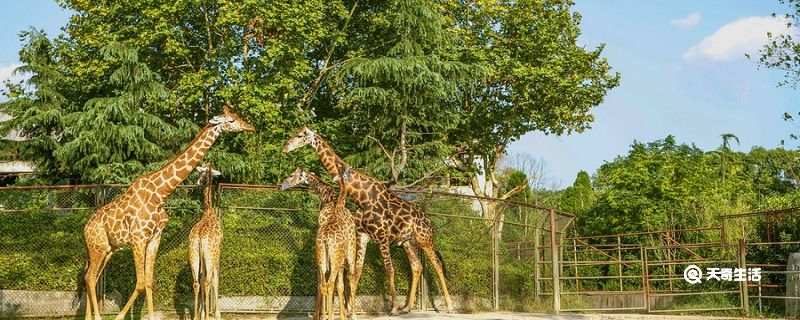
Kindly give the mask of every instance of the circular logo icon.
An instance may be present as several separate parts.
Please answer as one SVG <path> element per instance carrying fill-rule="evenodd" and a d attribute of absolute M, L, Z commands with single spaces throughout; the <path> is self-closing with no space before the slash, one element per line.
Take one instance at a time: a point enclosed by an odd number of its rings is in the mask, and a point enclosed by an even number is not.
<path fill-rule="evenodd" d="M 698 266 L 694 265 L 688 265 L 690 266 L 686 267 L 683 273 L 685 281 L 690 284 L 697 284 L 702 282 L 702 271 Z"/>

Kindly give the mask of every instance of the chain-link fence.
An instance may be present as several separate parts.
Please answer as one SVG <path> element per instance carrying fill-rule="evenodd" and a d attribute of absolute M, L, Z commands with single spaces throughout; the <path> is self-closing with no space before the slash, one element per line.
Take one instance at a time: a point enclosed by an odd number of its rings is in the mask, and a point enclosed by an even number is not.
<path fill-rule="evenodd" d="M 496 310 L 542 310 L 549 307 L 552 289 L 549 210 L 525 204 L 439 192 L 398 190 L 401 196 L 416 203 L 428 213 L 434 229 L 435 243 L 444 261 L 449 291 L 457 311 Z M 314 309 L 316 289 L 316 272 L 314 244 L 319 203 L 317 197 L 303 190 L 280 192 L 273 186 L 223 184 L 216 189 L 215 204 L 221 217 L 224 235 L 220 264 L 220 306 L 223 312 L 308 312 Z M 48 316 L 81 314 L 84 310 L 83 270 L 87 257 L 82 235 L 84 224 L 93 211 L 124 191 L 124 185 L 9 187 L 0 189 L 0 316 Z M 182 186 L 168 199 L 165 208 L 171 217 L 163 235 L 155 269 L 155 303 L 157 309 L 185 316 L 192 310 L 192 282 L 188 259 L 188 233 L 203 213 L 202 189 L 192 186 Z M 125 302 L 135 287 L 135 273 L 130 250 L 119 250 L 110 260 L 98 284 L 103 313 L 116 313 Z M 383 264 L 376 246 L 370 242 L 356 302 L 358 312 L 380 312 L 389 310 L 389 300 Z M 425 261 L 415 309 L 444 309 L 436 275 Z M 401 247 L 392 250 L 399 306 L 404 305 L 410 282 L 409 262 Z M 553 227 L 559 234 L 570 224 L 572 216 L 553 211 Z M 144 301 L 139 301 L 132 311 L 141 312 Z"/>

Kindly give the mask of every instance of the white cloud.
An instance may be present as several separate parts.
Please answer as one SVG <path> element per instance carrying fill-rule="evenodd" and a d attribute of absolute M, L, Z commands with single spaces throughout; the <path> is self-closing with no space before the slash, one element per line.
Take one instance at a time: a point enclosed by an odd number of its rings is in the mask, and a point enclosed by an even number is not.
<path fill-rule="evenodd" d="M 18 76 L 20 75 L 12 76 L 13 71 L 17 68 L 21 66 L 20 64 L 12 64 L 8 65 L 0 65 L 0 83 L 4 82 L 6 80 L 10 79 L 14 80 L 18 80 L 22 77 Z"/>
<path fill-rule="evenodd" d="M 11 64 L 7 65 L 0 65 L 0 102 L 5 101 L 5 95 L 2 93 L 6 87 L 5 86 L 5 81 L 10 80 L 13 82 L 18 82 L 27 78 L 27 76 L 23 74 L 23 75 L 18 74 L 16 75 L 13 74 L 14 70 L 21 66 L 21 64 Z"/>
<path fill-rule="evenodd" d="M 0 65 L 0 102 L 3 102 L 7 100 L 6 96 L 4 92 L 6 88 L 5 83 L 6 80 L 10 80 L 16 82 L 25 79 L 25 75 L 13 75 L 13 71 L 17 68 L 21 66 L 20 64 L 10 64 L 8 65 Z"/>
<path fill-rule="evenodd" d="M 763 17 L 755 16 L 738 19 L 721 27 L 711 35 L 706 37 L 696 45 L 688 49 L 683 55 L 683 59 L 698 61 L 702 60 L 721 61 L 730 61 L 743 58 L 745 53 L 756 53 L 767 41 L 767 33 L 769 32 L 775 35 L 796 32 L 797 30 L 788 28 L 786 19 L 781 17 Z"/>
<path fill-rule="evenodd" d="M 701 18 L 701 14 L 698 12 L 694 12 L 685 17 L 671 20 L 669 24 L 682 27 L 690 27 L 694 26 L 698 24 Z"/>

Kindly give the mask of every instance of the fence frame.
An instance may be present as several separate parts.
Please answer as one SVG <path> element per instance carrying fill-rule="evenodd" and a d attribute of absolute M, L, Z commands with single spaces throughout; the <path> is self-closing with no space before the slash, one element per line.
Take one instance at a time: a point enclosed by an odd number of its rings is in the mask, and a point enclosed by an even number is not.
<path fill-rule="evenodd" d="M 574 219 L 573 215 L 555 209 L 509 200 L 450 193 L 437 190 L 403 189 L 393 189 L 396 193 L 414 195 L 431 195 L 475 201 L 495 202 L 497 213 L 506 208 L 501 206 L 512 205 L 533 210 L 536 219 L 526 224 L 506 221 L 495 221 L 491 223 L 492 238 L 492 308 L 499 311 L 501 305 L 500 282 L 502 276 L 500 270 L 501 245 L 533 245 L 533 271 L 530 276 L 535 284 L 536 290 L 534 300 L 541 300 L 541 281 L 549 280 L 541 276 L 541 261 L 549 262 L 556 273 L 555 279 L 558 279 L 558 260 L 559 254 L 558 245 L 561 239 L 566 236 L 567 229 Z M 125 189 L 129 185 L 121 184 L 91 184 L 89 185 L 26 186 L 0 187 L 0 192 L 9 191 L 35 190 L 53 192 L 94 189 L 95 198 L 92 202 L 93 207 L 80 208 L 52 206 L 46 209 L 26 208 L 27 209 L 4 208 L 0 205 L 0 213 L 12 214 L 23 211 L 78 210 L 87 210 L 91 212 L 112 201 L 118 194 L 109 197 L 109 189 Z M 502 224 L 528 228 L 533 232 L 527 240 L 514 244 L 501 241 L 499 228 Z M 232 189 L 254 189 L 270 191 L 278 191 L 278 185 L 257 185 L 221 183 L 215 187 L 215 198 L 220 199 L 223 193 Z M 421 277 L 417 290 L 419 310 L 429 310 L 433 307 L 429 305 L 429 285 L 424 277 Z M 239 206 L 225 203 L 217 206 L 217 210 L 234 209 L 284 211 L 296 211 L 299 209 L 287 208 L 270 208 Z M 107 295 L 106 280 L 108 268 L 104 269 L 98 280 L 97 291 L 99 298 Z M 103 314 L 115 314 L 113 308 L 105 308 L 105 299 L 98 299 Z M 75 313 L 69 312 L 57 315 L 62 316 L 82 315 L 84 310 L 80 308 Z M 452 216 L 461 219 L 487 220 L 484 217 Z M 550 247 L 550 259 L 546 259 L 546 254 L 539 255 L 540 250 Z M 178 188 L 198 190 L 198 185 L 182 185 Z M 24 314 L 20 316 L 52 316 L 55 314 Z M 418 254 L 422 261 L 423 268 L 427 268 L 424 255 Z M 431 216 L 447 216 L 449 215 L 427 212 Z M 554 295 L 554 302 L 558 301 L 558 295 Z M 557 311 L 558 305 L 554 303 L 553 308 Z M 543 247 L 542 242 L 549 242 Z M 558 286 L 553 287 L 558 290 Z"/>

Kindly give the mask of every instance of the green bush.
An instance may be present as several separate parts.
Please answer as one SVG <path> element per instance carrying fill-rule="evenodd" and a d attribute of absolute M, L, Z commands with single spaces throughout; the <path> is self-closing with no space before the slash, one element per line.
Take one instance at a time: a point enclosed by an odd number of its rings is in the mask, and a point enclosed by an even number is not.
<path fill-rule="evenodd" d="M 314 245 L 317 220 L 318 199 L 306 191 L 280 192 L 270 189 L 241 189 L 227 188 L 219 192 L 215 202 L 222 219 L 224 235 L 221 254 L 220 294 L 227 296 L 313 296 L 316 292 L 316 270 Z M 0 209 L 0 289 L 75 291 L 81 281 L 87 254 L 82 235 L 83 226 L 92 212 L 91 207 L 106 197 L 118 195 L 122 188 L 104 190 L 41 191 L 37 190 L 0 190 L 0 203 L 7 209 L 26 209 L 21 211 Z M 413 198 L 429 213 L 435 233 L 435 243 L 444 261 L 451 295 L 492 301 L 492 228 L 473 211 L 471 201 L 445 198 L 433 199 L 419 196 Z M 192 282 L 188 259 L 188 234 L 203 213 L 201 189 L 180 188 L 170 197 L 165 206 L 171 218 L 163 233 L 155 270 L 155 297 L 158 308 L 183 310 L 192 299 Z M 501 253 L 501 290 L 505 307 L 527 311 L 533 295 L 532 266 L 531 256 L 517 257 L 503 249 Z M 125 248 L 115 253 L 105 269 L 105 293 L 120 295 L 122 304 L 133 290 L 136 280 L 131 250 Z M 383 263 L 377 247 L 371 242 L 368 248 L 363 274 L 358 289 L 359 295 L 388 296 Z M 406 295 L 410 284 L 410 267 L 402 247 L 393 247 L 392 252 L 398 296 Z M 439 295 L 438 280 L 428 263 L 425 274 L 431 298 Z M 508 226 L 508 242 L 526 238 L 525 232 Z M 69 206 L 89 209 L 70 211 Z"/>

